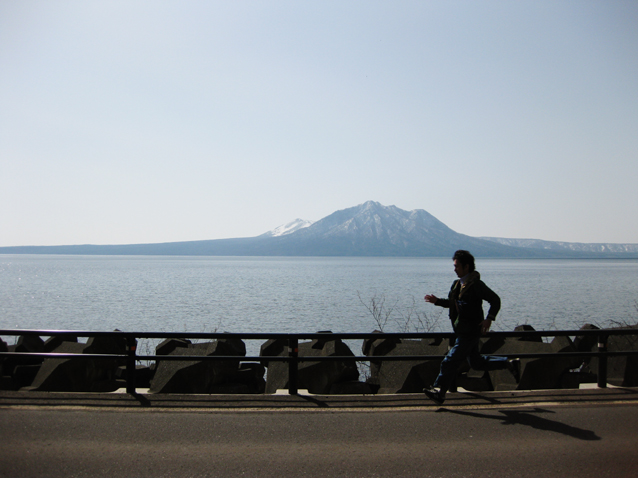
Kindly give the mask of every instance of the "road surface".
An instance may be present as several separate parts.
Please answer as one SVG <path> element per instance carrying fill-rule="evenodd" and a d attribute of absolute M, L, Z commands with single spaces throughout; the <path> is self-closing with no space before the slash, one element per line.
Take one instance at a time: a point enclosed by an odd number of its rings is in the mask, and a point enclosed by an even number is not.
<path fill-rule="evenodd" d="M 399 410 L 282 410 L 258 411 L 70 409 L 12 407 L 0 409 L 0 477 L 153 477 L 372 477 L 596 477 L 633 478 L 638 476 L 638 406 L 629 404 L 559 405 L 544 404 L 540 406 L 509 406 Z"/>

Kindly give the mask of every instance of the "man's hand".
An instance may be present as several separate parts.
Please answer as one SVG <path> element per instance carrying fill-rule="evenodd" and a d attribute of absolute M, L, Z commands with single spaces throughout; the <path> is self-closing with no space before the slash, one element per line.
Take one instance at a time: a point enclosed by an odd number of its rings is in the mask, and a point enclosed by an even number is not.
<path fill-rule="evenodd" d="M 438 299 L 436 296 L 432 295 L 426 295 L 424 298 L 426 302 L 431 303 L 435 303 Z"/>
<path fill-rule="evenodd" d="M 481 335 L 485 335 L 489 330 L 491 326 L 492 322 L 492 319 L 485 319 L 481 324 Z"/>

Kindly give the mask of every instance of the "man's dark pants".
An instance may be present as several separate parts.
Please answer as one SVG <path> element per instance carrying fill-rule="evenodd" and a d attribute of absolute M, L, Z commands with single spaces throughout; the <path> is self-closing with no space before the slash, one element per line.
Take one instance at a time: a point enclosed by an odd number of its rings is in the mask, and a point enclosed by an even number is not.
<path fill-rule="evenodd" d="M 506 357 L 501 357 L 479 354 L 479 343 L 480 337 L 475 335 L 459 334 L 456 338 L 455 343 L 441 363 L 440 372 L 433 386 L 439 388 L 442 393 L 446 393 L 450 388 L 456 377 L 459 368 L 463 361 L 467 359 L 471 367 L 476 370 L 481 370 L 485 371 L 498 370 L 507 368 L 508 360 Z"/>

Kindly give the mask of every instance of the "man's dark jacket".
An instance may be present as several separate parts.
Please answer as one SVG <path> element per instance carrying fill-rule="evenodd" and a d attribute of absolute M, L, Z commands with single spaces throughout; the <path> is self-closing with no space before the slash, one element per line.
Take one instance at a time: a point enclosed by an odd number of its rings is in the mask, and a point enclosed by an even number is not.
<path fill-rule="evenodd" d="M 464 285 L 462 285 L 460 279 L 453 282 L 447 299 L 438 299 L 434 304 L 438 306 L 449 308 L 449 315 L 454 330 L 457 334 L 480 335 L 481 331 L 481 324 L 485 318 L 482 304 L 483 300 L 487 301 L 490 305 L 487 317 L 489 319 L 494 320 L 500 308 L 501 302 L 499 296 L 488 287 L 480 279 L 480 274 L 476 271 L 470 273 L 468 279 Z"/>

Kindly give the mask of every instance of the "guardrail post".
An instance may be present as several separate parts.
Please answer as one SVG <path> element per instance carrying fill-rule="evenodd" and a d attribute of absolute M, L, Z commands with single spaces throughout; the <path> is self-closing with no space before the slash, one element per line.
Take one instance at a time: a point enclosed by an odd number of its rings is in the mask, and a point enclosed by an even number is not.
<path fill-rule="evenodd" d="M 600 388 L 607 388 L 607 370 L 608 360 L 607 356 L 602 356 L 602 355 L 598 357 L 598 363 L 597 386 Z M 598 352 L 601 353 L 607 352 L 607 335 L 598 335 Z"/>
<path fill-rule="evenodd" d="M 289 344 L 288 355 L 290 359 L 288 363 L 289 363 L 289 395 L 298 395 L 298 363 L 297 359 L 298 355 L 298 341 L 297 337 L 290 337 Z"/>
<path fill-rule="evenodd" d="M 127 358 L 126 359 L 126 371 L 127 393 L 132 394 L 136 393 L 136 376 L 136 348 L 137 342 L 134 336 L 127 336 L 126 339 Z"/>

